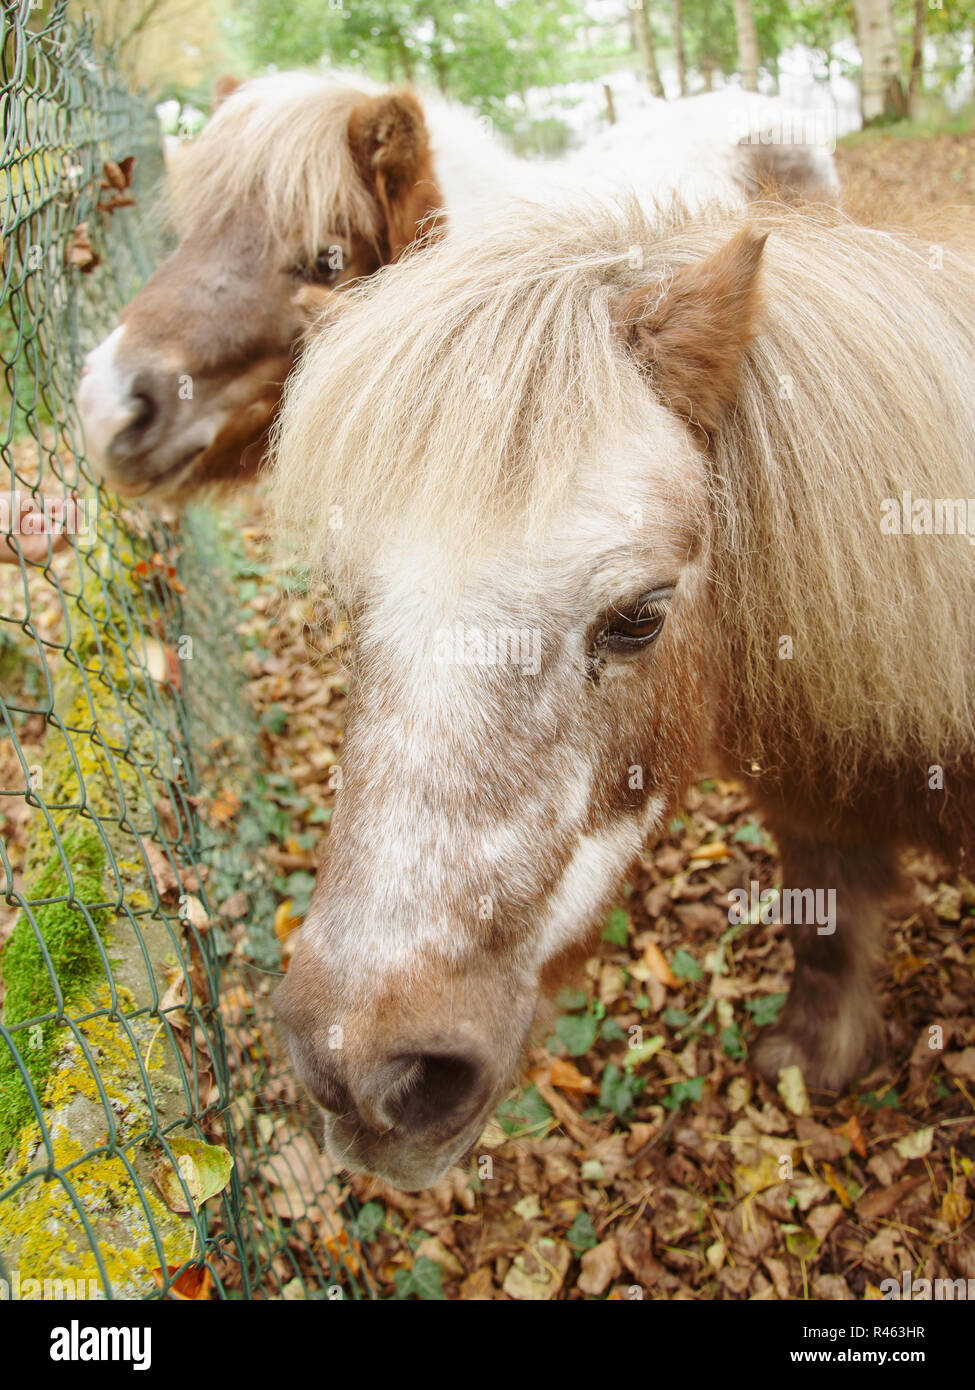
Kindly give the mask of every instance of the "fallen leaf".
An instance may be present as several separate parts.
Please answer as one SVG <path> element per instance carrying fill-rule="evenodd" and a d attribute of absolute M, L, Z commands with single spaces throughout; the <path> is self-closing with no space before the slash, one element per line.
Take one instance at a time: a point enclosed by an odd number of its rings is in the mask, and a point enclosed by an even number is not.
<path fill-rule="evenodd" d="M 962 1193 L 950 1189 L 943 1197 L 941 1205 L 941 1217 L 951 1229 L 957 1229 L 967 1221 L 971 1213 L 972 1205 L 970 1199 Z"/>
<path fill-rule="evenodd" d="M 582 1272 L 577 1282 L 578 1287 L 585 1293 L 595 1296 L 602 1294 L 610 1283 L 618 1276 L 621 1270 L 620 1256 L 615 1239 L 610 1238 L 584 1253 L 581 1258 Z"/>
<path fill-rule="evenodd" d="M 191 1208 L 187 1204 L 187 1191 L 193 1207 L 197 1209 L 228 1185 L 235 1160 L 224 1146 L 206 1144 L 199 1140 L 175 1137 L 169 1140 L 169 1146 L 176 1160 L 176 1167 L 166 1158 L 153 1172 L 154 1180 L 171 1211 L 187 1214 Z"/>
<path fill-rule="evenodd" d="M 930 1152 L 933 1140 L 934 1130 L 932 1125 L 899 1138 L 894 1144 L 895 1151 L 902 1157 L 909 1160 L 924 1157 Z"/>
<path fill-rule="evenodd" d="M 777 1090 L 789 1111 L 796 1116 L 807 1115 L 810 1109 L 810 1103 L 802 1072 L 798 1065 L 792 1065 L 783 1069 L 779 1073 Z"/>
<path fill-rule="evenodd" d="M 830 1163 L 826 1162 L 823 1166 L 824 1181 L 835 1192 L 844 1208 L 849 1208 L 852 1204 L 851 1198 L 845 1186 L 834 1172 Z"/>
<path fill-rule="evenodd" d="M 290 934 L 302 924 L 303 918 L 291 916 L 292 899 L 288 898 L 282 901 L 278 906 L 275 913 L 274 924 L 275 935 L 280 942 L 284 942 Z"/>
<path fill-rule="evenodd" d="M 167 1296 L 178 1301 L 205 1301 L 209 1299 L 212 1287 L 212 1277 L 207 1266 L 188 1269 L 171 1281 Z M 157 1288 L 162 1289 L 166 1282 L 159 1267 L 152 1271 Z M 167 1265 L 167 1274 L 171 1277 L 179 1269 L 179 1265 Z"/>
<path fill-rule="evenodd" d="M 213 799 L 210 809 L 210 815 L 213 821 L 219 826 L 223 826 L 233 819 L 239 810 L 241 805 L 239 797 L 231 790 L 226 790 Z"/>
<path fill-rule="evenodd" d="M 648 942 L 643 951 L 643 959 L 647 967 L 656 979 L 669 988 L 677 988 L 679 983 L 666 959 L 658 946 L 652 942 Z"/>
<path fill-rule="evenodd" d="M 490 1268 L 485 1267 L 478 1270 L 460 1283 L 460 1298 L 465 1301 L 484 1301 L 493 1300 L 495 1291 Z"/>
<path fill-rule="evenodd" d="M 863 1158 L 867 1158 L 867 1143 L 859 1119 L 853 1114 L 839 1132 L 846 1136 L 853 1151 Z"/>
<path fill-rule="evenodd" d="M 700 845 L 692 851 L 688 857 L 692 861 L 702 861 L 711 862 L 732 857 L 730 849 L 723 841 L 718 841 Z"/>
<path fill-rule="evenodd" d="M 550 1073 L 551 1084 L 565 1090 L 584 1092 L 591 1092 L 597 1089 L 595 1084 L 591 1078 L 586 1076 L 570 1061 L 564 1059 L 556 1058 L 551 1062 Z"/>
<path fill-rule="evenodd" d="M 945 1067 L 951 1075 L 964 1080 L 975 1080 L 975 1047 L 969 1047 L 958 1053 L 945 1054 L 943 1061 Z"/>
<path fill-rule="evenodd" d="M 170 860 L 154 842 L 146 837 L 140 837 L 140 843 L 146 858 L 153 881 L 161 899 L 182 894 L 182 883 Z"/>
<path fill-rule="evenodd" d="M 566 1244 L 542 1237 L 536 1246 L 515 1257 L 503 1281 L 503 1290 L 513 1299 L 520 1301 L 547 1301 L 553 1299 L 560 1290 L 571 1262 L 571 1252 Z"/>
<path fill-rule="evenodd" d="M 927 1177 L 925 1175 L 899 1180 L 888 1187 L 869 1192 L 858 1200 L 857 1211 L 862 1220 L 875 1220 L 889 1215 L 903 1198 L 927 1181 Z"/>
<path fill-rule="evenodd" d="M 146 668 L 151 678 L 155 683 L 169 687 L 178 693 L 181 689 L 182 677 L 181 665 L 176 655 L 169 646 L 153 638 L 147 638 L 145 643 L 146 659 Z"/>
<path fill-rule="evenodd" d="M 73 230 L 66 254 L 66 263 L 86 274 L 94 270 L 100 263 L 100 258 L 91 245 L 87 221 L 77 224 Z"/>

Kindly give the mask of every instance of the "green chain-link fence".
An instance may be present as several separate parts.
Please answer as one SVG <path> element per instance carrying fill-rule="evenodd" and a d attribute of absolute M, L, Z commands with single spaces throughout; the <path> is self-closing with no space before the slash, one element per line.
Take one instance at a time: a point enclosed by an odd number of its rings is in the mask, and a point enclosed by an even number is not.
<path fill-rule="evenodd" d="M 280 963 L 273 930 L 274 902 L 262 864 L 260 744 L 237 675 L 239 613 L 228 569 L 227 524 L 197 511 L 168 526 L 138 511 L 121 510 L 88 473 L 72 397 L 84 353 L 110 329 L 162 249 L 151 213 L 162 165 L 158 129 L 148 103 L 127 91 L 89 29 L 68 23 L 62 2 L 42 8 L 23 0 L 2 10 L 2 159 L 3 292 L 0 319 L 0 447 L 10 493 L 0 498 L 0 1064 L 0 1297 L 372 1297 L 374 1288 L 352 1204 L 320 1154 L 315 1110 L 298 1096 L 277 1051 L 268 999 Z M 61 508 L 71 535 L 31 534 L 37 516 Z"/>

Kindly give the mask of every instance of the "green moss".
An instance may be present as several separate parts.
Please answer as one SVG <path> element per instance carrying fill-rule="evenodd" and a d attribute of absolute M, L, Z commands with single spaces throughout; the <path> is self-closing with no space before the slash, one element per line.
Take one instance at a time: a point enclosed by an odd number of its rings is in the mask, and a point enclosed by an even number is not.
<path fill-rule="evenodd" d="M 98 833 L 86 825 L 64 832 L 60 844 L 71 871 L 70 884 L 58 855 L 52 850 L 53 861 L 33 879 L 25 894 L 31 902 L 53 898 L 32 908 L 36 926 L 22 913 L 0 958 L 0 965 L 6 987 L 3 1016 L 8 1028 L 58 1011 L 57 991 L 40 942 L 46 947 L 64 1001 L 70 1001 L 103 974 L 99 946 L 88 917 L 101 935 L 107 928 L 111 910 L 89 906 L 102 901 L 106 854 Z M 7 1152 L 23 1125 L 34 1117 L 34 1107 L 12 1050 L 0 1049 L 0 1157 Z M 51 1021 L 14 1033 L 14 1044 L 39 1096 L 42 1092 L 62 1030 Z"/>

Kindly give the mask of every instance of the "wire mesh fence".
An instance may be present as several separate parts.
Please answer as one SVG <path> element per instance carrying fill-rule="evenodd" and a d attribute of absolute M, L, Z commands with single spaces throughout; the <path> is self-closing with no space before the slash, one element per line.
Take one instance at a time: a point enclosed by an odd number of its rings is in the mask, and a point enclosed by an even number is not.
<path fill-rule="evenodd" d="M 314 1109 L 297 1094 L 276 1052 L 268 998 L 279 968 L 272 889 L 261 860 L 263 779 L 258 734 L 242 692 L 231 527 L 212 513 L 192 511 L 170 524 L 120 504 L 97 487 L 86 465 L 72 398 L 84 353 L 108 331 L 165 246 L 151 213 L 162 164 L 158 128 L 148 103 L 127 91 L 90 27 L 69 23 L 63 2 L 42 11 L 23 0 L 2 10 L 2 159 L 3 296 L 0 317 L 0 448 L 8 488 L 0 496 L 0 1155 L 0 1297 L 373 1297 L 374 1289 L 356 1210 L 320 1153 Z"/>

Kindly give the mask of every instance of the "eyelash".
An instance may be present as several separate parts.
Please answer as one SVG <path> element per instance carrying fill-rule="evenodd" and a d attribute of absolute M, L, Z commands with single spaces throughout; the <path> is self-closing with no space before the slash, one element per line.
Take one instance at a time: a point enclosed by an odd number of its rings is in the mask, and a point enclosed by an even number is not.
<path fill-rule="evenodd" d="M 590 677 L 597 680 L 608 653 L 629 655 L 653 645 L 662 632 L 674 586 L 666 586 L 649 592 L 621 608 L 614 605 L 604 613 L 590 639 L 587 654 L 587 666 Z M 639 633 L 613 630 L 614 625 L 635 628 L 649 628 L 647 632 Z"/>

